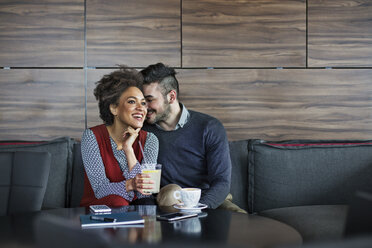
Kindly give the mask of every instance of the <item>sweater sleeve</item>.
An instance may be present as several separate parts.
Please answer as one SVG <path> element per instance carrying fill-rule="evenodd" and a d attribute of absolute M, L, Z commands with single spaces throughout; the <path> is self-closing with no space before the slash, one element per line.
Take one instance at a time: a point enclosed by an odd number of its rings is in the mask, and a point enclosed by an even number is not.
<path fill-rule="evenodd" d="M 211 208 L 217 208 L 225 199 L 230 190 L 231 176 L 231 164 L 229 148 L 227 136 L 224 128 L 222 124 L 216 119 L 211 120 L 206 129 L 204 136 L 206 147 L 206 157 L 208 172 L 208 180 L 210 184 L 209 189 L 203 191 L 201 196 L 200 202 L 206 204 Z"/>
<path fill-rule="evenodd" d="M 148 132 L 145 145 L 144 148 L 144 156 L 142 164 L 144 163 L 155 164 L 157 163 L 158 154 L 159 150 L 159 143 L 158 139 L 153 133 L 149 132 Z"/>
<path fill-rule="evenodd" d="M 112 194 L 118 195 L 128 200 L 128 201 L 132 201 L 134 196 L 134 191 L 126 192 L 126 181 L 116 182 L 110 182 L 106 176 L 105 169 L 100 153 L 99 147 L 96 139 L 93 132 L 89 129 L 86 129 L 82 136 L 81 147 L 82 157 L 85 170 L 95 196 L 99 199 Z"/>

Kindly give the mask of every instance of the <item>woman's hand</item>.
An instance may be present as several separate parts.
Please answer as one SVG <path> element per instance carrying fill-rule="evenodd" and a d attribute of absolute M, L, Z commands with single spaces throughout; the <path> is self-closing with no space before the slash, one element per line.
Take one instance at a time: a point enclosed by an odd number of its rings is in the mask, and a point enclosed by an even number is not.
<path fill-rule="evenodd" d="M 138 136 L 140 129 L 141 128 L 134 129 L 134 128 L 130 126 L 124 131 L 123 135 L 123 139 L 122 146 L 118 145 L 118 150 L 123 150 L 126 156 L 129 170 L 130 172 L 136 164 L 137 163 L 137 159 L 134 152 L 133 147 L 132 147 L 134 142 Z"/>
<path fill-rule="evenodd" d="M 117 148 L 117 150 L 131 151 L 132 150 L 132 146 L 134 142 L 138 136 L 139 132 L 142 129 L 140 128 L 134 129 L 133 127 L 129 126 L 128 127 L 124 132 L 123 135 L 123 140 L 122 144 L 119 144 Z"/>
<path fill-rule="evenodd" d="M 150 178 L 150 175 L 146 174 L 137 174 L 135 178 L 130 179 L 126 181 L 126 187 L 127 191 L 131 191 L 134 190 L 139 192 L 144 195 L 151 195 L 151 193 L 145 193 L 144 190 L 146 191 L 146 189 L 152 189 L 154 188 L 153 184 L 156 183 L 152 180 L 148 178 Z"/>

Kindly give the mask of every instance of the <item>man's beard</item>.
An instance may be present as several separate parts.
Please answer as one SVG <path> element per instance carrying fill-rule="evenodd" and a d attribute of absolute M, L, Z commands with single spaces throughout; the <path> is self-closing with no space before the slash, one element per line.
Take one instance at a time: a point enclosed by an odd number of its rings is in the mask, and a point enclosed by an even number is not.
<path fill-rule="evenodd" d="M 168 119 L 171 112 L 171 108 L 170 104 L 166 101 L 164 103 L 165 108 L 163 112 L 158 114 L 157 111 L 154 119 L 154 120 L 150 122 L 148 119 L 147 121 L 151 124 L 157 123 L 161 121 L 166 121 Z"/>

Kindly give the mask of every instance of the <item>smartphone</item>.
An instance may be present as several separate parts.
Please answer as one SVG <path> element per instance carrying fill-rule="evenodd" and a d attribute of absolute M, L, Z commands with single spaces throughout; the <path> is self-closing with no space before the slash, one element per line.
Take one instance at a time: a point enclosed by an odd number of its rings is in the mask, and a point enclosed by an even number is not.
<path fill-rule="evenodd" d="M 111 212 L 111 208 L 106 205 L 91 205 L 90 207 L 91 211 L 93 211 L 95 213 L 107 213 Z"/>
<path fill-rule="evenodd" d="M 176 212 L 178 213 L 172 213 L 162 214 L 157 216 L 157 220 L 161 220 L 170 221 L 168 222 L 173 221 L 180 220 L 188 218 L 196 217 L 199 215 L 196 213 L 182 213 Z"/>

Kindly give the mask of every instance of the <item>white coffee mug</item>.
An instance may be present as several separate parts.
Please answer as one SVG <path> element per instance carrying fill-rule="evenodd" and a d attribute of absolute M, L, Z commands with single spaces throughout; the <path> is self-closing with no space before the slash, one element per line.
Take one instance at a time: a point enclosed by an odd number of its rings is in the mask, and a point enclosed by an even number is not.
<path fill-rule="evenodd" d="M 189 208 L 197 206 L 198 203 L 201 196 L 201 189 L 197 188 L 183 188 L 180 190 L 178 190 L 173 193 L 174 198 L 179 199 L 183 202 L 184 206 Z"/>

